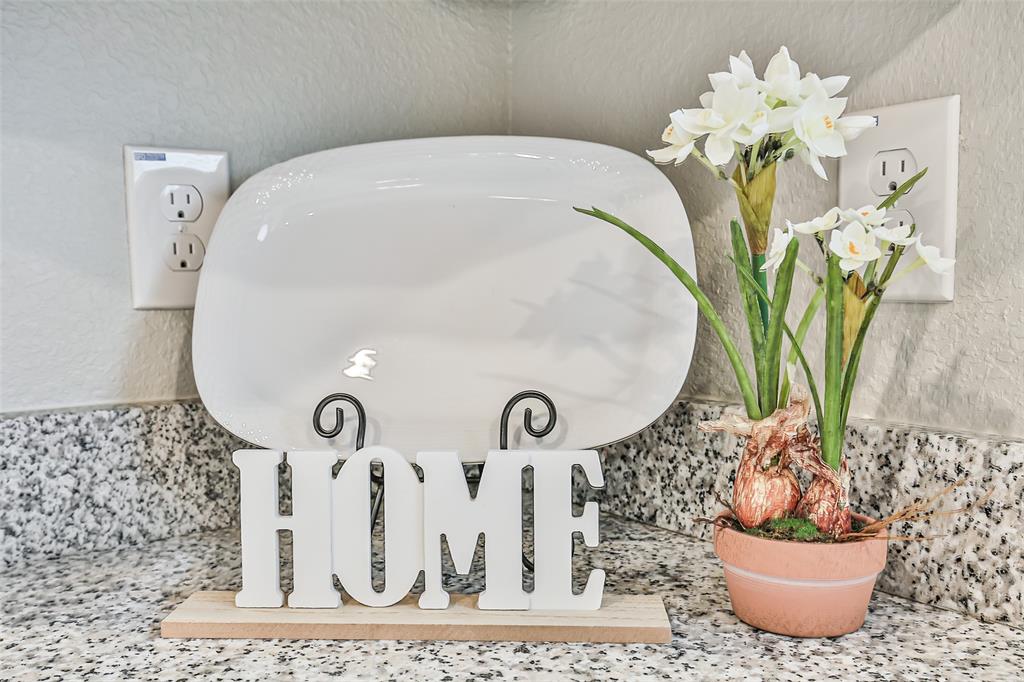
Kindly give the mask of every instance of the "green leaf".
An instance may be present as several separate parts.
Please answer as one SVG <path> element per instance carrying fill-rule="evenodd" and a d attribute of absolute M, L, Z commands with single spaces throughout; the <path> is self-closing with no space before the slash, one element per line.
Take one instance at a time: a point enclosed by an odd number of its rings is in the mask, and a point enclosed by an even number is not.
<path fill-rule="evenodd" d="M 896 246 L 892 254 L 890 255 L 875 291 L 865 308 L 865 312 L 856 338 L 853 343 L 843 378 L 841 428 L 845 431 L 854 387 L 859 369 L 859 364 L 866 335 L 885 290 L 884 288 L 894 271 L 906 248 L 905 246 Z M 916 225 L 912 225 L 912 231 L 916 229 Z"/>
<path fill-rule="evenodd" d="M 765 254 L 754 253 L 750 257 L 752 273 L 755 279 L 763 289 L 767 290 L 767 273 L 761 269 L 767 260 Z M 761 317 L 763 330 L 766 334 L 768 329 L 770 313 L 767 305 L 764 301 L 759 299 L 759 310 Z"/>
<path fill-rule="evenodd" d="M 799 247 L 798 240 L 792 239 L 788 244 L 785 255 L 776 275 L 765 348 L 766 384 L 765 393 L 770 402 L 767 406 L 762 402 L 762 412 L 766 415 L 773 413 L 778 406 L 777 404 L 783 328 L 791 294 Z"/>
<path fill-rule="evenodd" d="M 767 387 L 766 378 L 766 368 L 764 351 L 765 343 L 764 328 L 757 294 L 753 286 L 743 277 L 743 273 L 752 274 L 750 257 L 743 230 L 738 221 L 732 220 L 730 224 L 735 269 L 742 299 L 743 307 L 749 330 L 757 383 L 759 407 L 763 415 L 771 414 L 765 406 L 771 401 L 766 400 L 765 391 Z"/>
<path fill-rule="evenodd" d="M 801 341 L 798 340 L 787 324 L 783 321 L 783 330 L 789 339 L 791 343 L 792 350 L 796 355 L 800 362 L 808 382 L 808 386 L 811 393 L 815 409 L 815 413 L 820 425 L 824 418 L 817 388 L 811 369 L 801 347 Z M 768 296 L 767 292 L 750 277 L 750 281 L 754 284 L 759 295 L 762 299 L 770 304 L 771 300 Z M 744 276 L 749 278 L 748 274 Z"/>
<path fill-rule="evenodd" d="M 844 434 L 840 431 L 842 423 L 841 419 L 843 356 L 844 289 L 845 284 L 838 257 L 827 253 L 827 272 L 825 280 L 826 324 L 825 359 L 825 422 L 819 422 L 822 442 L 822 459 L 835 470 L 839 470 Z"/>
<path fill-rule="evenodd" d="M 918 181 L 924 177 L 929 169 L 926 167 L 901 185 L 891 194 L 876 207 L 886 209 L 890 208 L 904 195 L 911 190 Z"/>
<path fill-rule="evenodd" d="M 762 417 L 750 379 L 739 352 L 728 331 L 713 305 L 690 274 L 683 268 L 661 247 L 644 234 L 614 216 L 596 208 L 590 210 L 574 207 L 577 212 L 597 218 L 618 227 L 638 241 L 663 263 L 687 289 L 697 302 L 698 307 L 718 336 L 731 364 L 744 400 L 745 407 L 749 418 L 759 421 Z"/>
<path fill-rule="evenodd" d="M 845 431 L 850 405 L 852 401 L 852 395 L 857 375 L 864 342 L 870 324 L 880 301 L 881 296 L 873 296 L 866 306 L 864 316 L 856 338 L 852 346 L 850 355 L 844 375 L 842 387 L 841 428 Z"/>
<path fill-rule="evenodd" d="M 876 288 L 883 291 L 893 274 L 907 247 L 902 245 L 896 245 L 888 259 L 882 274 L 878 279 Z M 916 233 L 916 223 L 911 225 L 911 234 Z"/>

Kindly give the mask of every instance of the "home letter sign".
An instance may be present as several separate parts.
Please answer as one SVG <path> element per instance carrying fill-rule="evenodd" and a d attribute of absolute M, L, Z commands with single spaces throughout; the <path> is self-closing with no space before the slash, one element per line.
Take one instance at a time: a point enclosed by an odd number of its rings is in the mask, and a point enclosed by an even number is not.
<path fill-rule="evenodd" d="M 336 575 L 349 597 L 367 606 L 391 606 L 406 596 L 422 570 L 425 578 L 419 608 L 442 609 L 449 607 L 449 595 L 442 587 L 441 544 L 446 540 L 457 572 L 468 573 L 480 534 L 485 536 L 486 590 L 479 595 L 478 608 L 493 610 L 557 609 L 562 610 L 595 610 L 601 606 L 605 574 L 600 570 L 592 570 L 580 595 L 572 592 L 573 534 L 581 533 L 587 546 L 597 546 L 599 539 L 597 503 L 588 501 L 580 517 L 572 513 L 571 485 L 573 468 L 579 465 L 593 487 L 604 487 L 603 476 L 596 451 L 552 451 L 490 450 L 475 498 L 471 496 L 457 452 L 418 452 L 415 461 L 423 473 L 423 482 L 401 452 L 380 445 L 360 449 L 342 465 L 337 477 L 331 475 L 339 455 L 334 451 L 239 450 L 232 456 L 241 480 L 242 589 L 234 598 L 238 607 L 280 607 L 285 603 L 280 581 L 278 530 L 291 530 L 293 537 L 294 588 L 286 603 L 291 608 L 336 608 L 343 602 L 333 583 Z M 371 525 L 370 470 L 374 461 L 383 464 L 385 519 L 384 547 L 385 589 L 377 593 L 371 582 Z M 520 564 L 522 552 L 522 472 L 527 466 L 534 469 L 535 548 L 533 592 L 523 591 Z M 285 460 L 292 469 L 292 515 L 279 514 L 278 470 Z"/>

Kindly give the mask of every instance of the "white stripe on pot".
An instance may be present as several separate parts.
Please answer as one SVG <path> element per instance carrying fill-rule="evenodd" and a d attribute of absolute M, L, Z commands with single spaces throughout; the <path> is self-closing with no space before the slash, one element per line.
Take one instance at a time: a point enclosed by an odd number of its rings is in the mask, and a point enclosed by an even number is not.
<path fill-rule="evenodd" d="M 792 579 L 765 575 L 741 569 L 723 561 L 726 570 L 742 577 L 780 585 L 803 587 L 812 587 L 821 588 L 842 587 L 858 585 L 874 581 L 879 573 L 873 573 L 864 577 L 840 580 L 820 579 Z"/>

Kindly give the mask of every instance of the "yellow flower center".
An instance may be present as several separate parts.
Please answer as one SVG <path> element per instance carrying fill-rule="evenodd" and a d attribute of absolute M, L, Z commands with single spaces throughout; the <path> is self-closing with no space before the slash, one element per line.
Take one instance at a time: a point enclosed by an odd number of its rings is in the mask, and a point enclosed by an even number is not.
<path fill-rule="evenodd" d="M 851 241 L 848 244 L 848 250 L 851 254 L 858 257 L 861 253 L 855 242 Z"/>
<path fill-rule="evenodd" d="M 824 125 L 826 129 L 831 130 L 833 129 L 834 125 L 833 121 L 830 116 L 824 115 L 822 120 Z"/>

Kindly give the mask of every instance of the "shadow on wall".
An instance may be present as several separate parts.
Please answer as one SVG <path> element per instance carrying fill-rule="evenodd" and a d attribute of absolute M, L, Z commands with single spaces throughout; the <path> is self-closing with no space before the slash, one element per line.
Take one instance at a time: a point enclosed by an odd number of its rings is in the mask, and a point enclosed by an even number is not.
<path fill-rule="evenodd" d="M 1019 3 L 679 2 L 591 2 L 521 3 L 513 5 L 509 103 L 512 133 L 574 137 L 615 145 L 640 154 L 657 147 L 670 110 L 697 104 L 700 93 L 709 89 L 706 74 L 727 68 L 727 56 L 746 48 L 759 70 L 783 43 L 805 71 L 851 75 L 848 111 L 957 93 L 963 94 L 957 300 L 947 305 L 885 304 L 874 329 L 875 350 L 862 369 L 854 414 L 979 432 L 1020 433 L 1021 423 L 1012 406 L 1020 398 L 1018 353 L 1004 331 L 1006 320 L 1020 319 L 1021 303 L 1010 298 L 1019 280 L 1019 262 L 981 245 L 998 241 L 1013 250 L 1021 235 L 996 226 L 1003 215 L 1019 213 L 1020 197 L 1006 179 L 1018 174 L 1005 150 L 1020 144 L 1020 128 L 1004 123 L 1019 101 L 1019 84 L 978 77 L 990 64 L 1020 53 L 1024 6 Z M 738 333 L 743 327 L 730 264 L 718 254 L 728 253 L 727 221 L 739 211 L 730 190 L 695 162 L 663 169 L 682 196 L 693 230 L 699 280 L 727 323 Z M 808 219 L 837 202 L 836 163 L 826 166 L 832 182 L 824 183 L 797 160 L 780 169 L 775 218 Z M 694 364 L 682 394 L 734 401 L 737 397 L 729 365 L 709 327 L 701 321 Z M 807 345 L 812 361 L 822 350 L 816 338 Z M 974 51 L 955 49 L 972 41 Z"/>
<path fill-rule="evenodd" d="M 847 2 L 673 2 L 588 2 L 524 3 L 513 6 L 510 105 L 511 133 L 572 137 L 611 144 L 640 153 L 661 146 L 659 134 L 668 122 L 667 113 L 681 107 L 696 106 L 700 94 L 710 89 L 705 74 L 727 69 L 727 56 L 746 48 L 759 69 L 784 43 L 804 70 L 816 70 L 823 76 L 840 73 L 851 76 L 852 107 L 856 107 L 856 85 L 903 52 L 957 6 L 957 2 L 887 4 Z M 696 164 L 666 172 L 681 194 L 692 224 L 722 223 L 721 209 L 736 212 L 727 189 Z M 779 204 L 787 205 L 794 190 L 835 195 L 834 185 L 823 191 L 811 173 L 795 173 L 789 167 L 780 176 Z"/>
<path fill-rule="evenodd" d="M 166 391 L 166 383 L 169 378 L 173 383 L 173 395 L 178 399 L 190 399 L 198 396 L 192 366 L 192 310 L 170 310 L 166 311 L 140 311 L 129 319 L 128 337 L 132 340 L 125 358 L 118 365 L 120 395 L 158 395 Z M 144 365 L 146 357 L 155 354 L 161 358 L 161 365 L 167 369 L 161 373 L 140 371 L 140 365 Z"/>
<path fill-rule="evenodd" d="M 505 131 L 508 12 L 505 3 L 449 2 L 121 2 L 11 2 L 3 4 L 2 25 L 3 268 L 2 344 L 4 348 L 0 410 L 14 411 L 185 398 L 196 393 L 188 376 L 188 313 L 131 310 L 124 210 L 121 144 L 132 143 L 228 150 L 234 185 L 273 163 L 320 149 L 384 139 Z M 187 50 L 154 49 L 155 45 L 188 46 Z"/>

